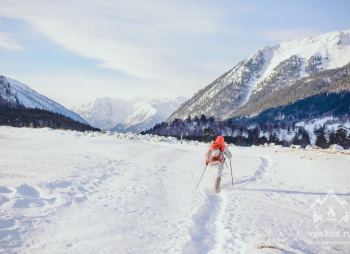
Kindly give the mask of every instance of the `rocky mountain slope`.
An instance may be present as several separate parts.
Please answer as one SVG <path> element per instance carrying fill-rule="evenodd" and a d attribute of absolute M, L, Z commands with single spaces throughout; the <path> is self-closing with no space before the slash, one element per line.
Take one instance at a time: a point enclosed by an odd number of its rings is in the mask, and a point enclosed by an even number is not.
<path fill-rule="evenodd" d="M 247 114 L 246 109 L 252 104 L 257 103 L 269 96 L 282 89 L 290 86 L 299 80 L 321 71 L 344 66 L 350 62 L 350 30 L 346 30 L 313 36 L 300 40 L 291 40 L 285 41 L 279 44 L 262 48 L 248 58 L 242 61 L 232 69 L 198 92 L 189 100 L 185 103 L 168 118 L 169 122 L 174 120 L 175 118 L 184 119 L 189 115 L 193 117 L 202 115 L 213 116 L 219 120 L 223 120 L 242 115 Z M 261 110 L 248 112 L 252 115 L 257 115 Z"/>
<path fill-rule="evenodd" d="M 61 114 L 74 120 L 86 124 L 88 123 L 85 120 L 75 113 L 67 109 L 61 105 L 57 103 L 38 93 L 24 84 L 16 80 L 12 79 L 2 76 L 0 76 L 0 104 L 7 105 L 11 107 L 15 107 L 22 106 L 26 108 L 35 108 L 42 109 L 56 113 Z"/>
<path fill-rule="evenodd" d="M 173 111 L 174 112 L 186 99 L 183 97 L 179 97 L 175 99 L 155 99 L 133 98 L 118 99 L 110 98 L 99 98 L 89 103 L 72 109 L 72 110 L 86 119 L 92 126 L 102 129 L 123 132 L 129 132 L 127 131 L 138 132 L 152 127 L 157 123 L 159 123 L 167 119 Z"/>
<path fill-rule="evenodd" d="M 293 85 L 283 88 L 255 102 L 251 102 L 243 105 L 232 120 L 237 121 L 242 118 L 246 122 L 256 121 L 257 116 L 260 120 L 269 121 L 282 120 L 288 118 L 288 116 L 279 112 L 280 114 L 272 117 L 264 118 L 262 113 L 268 110 L 277 113 L 276 109 L 287 106 L 290 108 L 298 108 L 300 114 L 303 110 L 303 114 L 307 114 L 311 117 L 322 117 L 326 112 L 330 115 L 343 115 L 350 114 L 347 101 L 342 99 L 350 94 L 350 63 L 342 67 L 334 69 L 326 70 L 314 73 L 309 76 L 296 81 Z M 328 104 L 322 104 L 321 101 L 328 101 Z M 295 114 L 291 113 L 290 116 L 297 118 Z M 340 110 L 334 110 L 340 107 L 344 108 Z M 340 114 L 335 113 L 339 111 Z M 309 103 L 304 102 L 309 101 Z"/>

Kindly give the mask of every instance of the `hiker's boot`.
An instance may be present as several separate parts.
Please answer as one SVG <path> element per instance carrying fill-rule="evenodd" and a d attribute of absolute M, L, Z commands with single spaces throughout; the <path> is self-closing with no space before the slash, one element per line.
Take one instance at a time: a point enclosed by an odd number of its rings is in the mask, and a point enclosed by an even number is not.
<path fill-rule="evenodd" d="M 217 177 L 215 185 L 215 191 L 216 193 L 220 193 L 220 187 L 221 177 Z"/>

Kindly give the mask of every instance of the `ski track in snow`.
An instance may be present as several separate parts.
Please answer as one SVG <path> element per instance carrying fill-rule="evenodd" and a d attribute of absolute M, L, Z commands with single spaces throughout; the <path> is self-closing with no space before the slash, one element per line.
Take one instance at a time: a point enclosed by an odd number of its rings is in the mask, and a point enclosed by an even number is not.
<path fill-rule="evenodd" d="M 260 158 L 261 162 L 257 169 L 251 177 L 240 179 L 236 182 L 236 184 L 240 184 L 253 182 L 256 181 L 267 181 L 267 178 L 270 173 L 272 164 L 273 166 L 273 161 L 269 156 L 259 155 L 254 155 Z"/>
<path fill-rule="evenodd" d="M 228 202 L 228 197 L 225 191 L 223 191 L 218 195 L 209 191 L 206 192 L 207 198 L 205 204 L 199 209 L 197 213 L 194 217 L 194 226 L 190 229 L 191 237 L 191 241 L 184 247 L 183 253 L 225 253 L 223 244 L 226 240 L 226 239 L 230 238 L 231 234 L 228 230 L 226 230 L 222 220 L 227 207 Z"/>
<path fill-rule="evenodd" d="M 275 177 L 278 172 L 279 163 L 275 163 L 271 156 L 262 154 L 249 154 L 235 151 L 232 161 L 246 168 L 238 170 L 233 162 L 234 188 L 231 187 L 230 172 L 224 170 L 221 194 L 217 195 L 210 191 L 206 191 L 207 198 L 205 203 L 194 217 L 194 225 L 191 232 L 191 240 L 184 250 L 184 253 L 285 253 L 345 253 L 350 250 L 349 245 L 335 245 L 332 249 L 328 246 L 310 246 L 310 241 L 314 240 L 306 233 L 313 230 L 324 232 L 336 226 L 345 232 L 350 228 L 343 225 L 329 223 L 315 226 L 312 220 L 312 213 L 308 213 L 304 207 L 309 208 L 313 203 L 317 195 L 326 195 L 328 191 L 305 191 L 299 185 L 287 181 L 283 183 L 276 181 Z M 273 246 L 280 249 L 258 249 L 259 246 Z M 236 160 L 245 160 L 244 165 Z M 349 198 L 350 193 L 342 195 Z M 285 215 L 289 214 L 288 220 Z"/>
<path fill-rule="evenodd" d="M 315 224 L 313 220 L 314 211 L 308 211 L 317 198 L 323 199 L 331 188 L 337 192 L 339 198 L 350 203 L 350 191 L 348 187 L 350 156 L 320 152 L 292 151 L 288 149 L 250 148 L 231 147 L 234 187 L 231 186 L 231 171 L 225 167 L 222 178 L 220 195 L 213 192 L 215 177 L 208 166 L 199 188 L 194 188 L 202 173 L 203 157 L 206 146 L 182 145 L 143 140 L 131 140 L 95 133 L 89 134 L 74 132 L 22 129 L 0 127 L 1 153 L 6 155 L 0 162 L 0 253 L 212 253 L 350 253 L 350 244 L 316 245 L 309 242 L 315 240 L 307 232 L 328 230 L 335 227 L 350 232 L 350 223 L 339 223 L 332 221 Z M 336 214 L 343 212 L 335 199 L 329 199 Z M 273 246 L 283 249 L 258 249 L 259 246 Z"/>
<path fill-rule="evenodd" d="M 191 230 L 191 240 L 185 248 L 183 253 L 229 253 L 228 251 L 230 248 L 232 253 L 243 253 L 240 244 L 232 244 L 233 233 L 228 228 L 224 217 L 229 204 L 237 205 L 236 201 L 232 204 L 226 191 L 222 190 L 219 195 L 207 190 L 206 193 L 207 196 L 205 204 L 200 208 L 198 212 L 194 217 L 194 225 Z M 235 181 L 235 186 L 239 186 L 243 184 L 258 181 L 266 181 L 273 161 L 269 156 L 259 155 L 254 155 L 260 159 L 260 164 L 252 176 L 244 177 Z M 231 189 L 229 192 L 233 192 L 231 187 L 226 182 L 225 188 Z"/>

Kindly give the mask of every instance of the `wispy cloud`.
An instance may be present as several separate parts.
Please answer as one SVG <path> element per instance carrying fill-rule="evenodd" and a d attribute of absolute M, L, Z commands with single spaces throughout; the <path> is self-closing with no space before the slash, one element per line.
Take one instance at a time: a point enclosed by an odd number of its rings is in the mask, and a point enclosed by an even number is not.
<path fill-rule="evenodd" d="M 1 59 L 2 71 L 10 73 L 16 78 L 25 78 L 29 73 L 38 78 L 28 79 L 29 84 L 40 84 L 50 96 L 57 93 L 55 87 L 65 83 L 72 87 L 83 88 L 86 92 L 86 87 L 91 85 L 91 96 L 102 92 L 109 95 L 136 93 L 159 95 L 169 94 L 190 96 L 261 47 L 289 39 L 298 39 L 335 29 L 341 24 L 346 24 L 345 8 L 338 8 L 343 15 L 328 13 L 326 6 L 316 10 L 312 2 L 302 7 L 292 4 L 281 3 L 270 6 L 258 0 L 250 1 L 246 3 L 236 0 L 215 2 L 211 1 L 189 0 L 168 1 L 158 0 L 134 0 L 126 1 L 104 0 L 62 0 L 58 1 L 26 0 L 1 0 L 0 18 L 4 17 L 0 31 L 7 32 L 6 36 L 2 36 L 1 46 L 18 50 L 26 49 L 20 56 L 24 63 L 21 69 L 16 64 L 19 58 Z M 301 23 L 306 29 L 287 29 Z M 300 15 L 296 24 L 294 14 L 301 11 L 306 15 Z M 343 16 L 344 22 L 338 23 L 335 15 Z M 320 15 L 328 18 L 314 22 Z M 62 97 L 69 86 L 62 88 Z M 46 76 L 43 76 L 42 66 L 45 67 Z M 334 24 L 328 28 L 324 28 L 327 23 Z"/>
<path fill-rule="evenodd" d="M 24 50 L 24 48 L 15 40 L 11 34 L 3 32 L 0 32 L 0 47 L 7 49 L 7 50 L 20 51 Z"/>
<path fill-rule="evenodd" d="M 278 42 L 281 42 L 285 40 L 296 39 L 302 39 L 320 33 L 319 31 L 308 29 L 284 29 L 282 30 L 268 30 L 262 33 L 261 35 L 263 38 Z"/>
<path fill-rule="evenodd" d="M 196 5 L 185 1 L 180 3 L 157 0 L 143 1 L 139 0 L 131 1 L 119 1 L 105 0 L 96 5 L 96 1 L 83 0 L 71 1 L 45 2 L 37 0 L 28 2 L 15 0 L 2 3 L 0 14 L 7 17 L 26 20 L 38 31 L 45 34 L 57 44 L 81 56 L 97 60 L 100 68 L 108 68 L 115 69 L 132 76 L 150 79 L 168 79 L 170 75 L 174 77 L 179 76 L 178 69 L 171 65 L 175 62 L 179 62 L 179 55 L 185 53 L 178 50 L 183 48 L 183 44 L 187 45 L 187 53 L 197 46 L 195 42 L 199 37 L 217 33 L 221 29 L 219 16 L 212 9 L 203 7 L 200 3 Z"/>

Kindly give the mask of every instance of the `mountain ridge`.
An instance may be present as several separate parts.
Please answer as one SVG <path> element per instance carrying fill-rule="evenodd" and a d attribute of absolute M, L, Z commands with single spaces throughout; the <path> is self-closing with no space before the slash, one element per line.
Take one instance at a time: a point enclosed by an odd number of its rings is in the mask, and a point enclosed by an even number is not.
<path fill-rule="evenodd" d="M 301 40 L 288 40 L 276 45 L 268 46 L 261 48 L 250 56 L 239 63 L 233 68 L 202 89 L 197 92 L 166 120 L 170 122 L 176 118 L 185 119 L 189 114 L 191 117 L 203 115 L 214 116 L 219 120 L 223 120 L 231 118 L 244 105 L 257 102 L 266 97 L 281 89 L 289 86 L 298 80 L 317 72 L 333 68 L 341 67 L 349 62 L 350 48 L 350 30 L 345 30 L 312 36 Z"/>
<path fill-rule="evenodd" d="M 133 98 L 112 98 L 105 97 L 101 98 L 98 98 L 91 102 L 71 109 L 82 116 L 93 126 L 102 129 L 123 132 L 139 132 L 154 126 L 157 123 L 159 123 L 167 119 L 171 113 L 177 109 L 186 99 L 185 97 L 178 97 L 174 99 L 164 98 L 149 99 L 137 97 Z"/>
<path fill-rule="evenodd" d="M 312 96 L 318 95 L 324 93 L 337 93 L 350 91 L 350 63 L 340 68 L 326 70 L 314 73 L 311 75 L 298 80 L 293 84 L 287 87 L 281 89 L 272 94 L 267 96 L 260 100 L 260 101 L 245 105 L 233 115 L 233 118 L 241 117 L 250 118 L 258 115 L 265 110 L 276 108 L 280 106 L 286 106 Z"/>
<path fill-rule="evenodd" d="M 0 97 L 7 102 L 13 107 L 22 106 L 26 108 L 37 108 L 46 110 L 54 113 L 58 113 L 70 118 L 76 121 L 78 121 L 84 124 L 88 123 L 81 117 L 75 113 L 67 109 L 58 103 L 50 99 L 45 96 L 38 93 L 32 89 L 28 86 L 16 80 L 0 75 Z"/>

